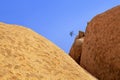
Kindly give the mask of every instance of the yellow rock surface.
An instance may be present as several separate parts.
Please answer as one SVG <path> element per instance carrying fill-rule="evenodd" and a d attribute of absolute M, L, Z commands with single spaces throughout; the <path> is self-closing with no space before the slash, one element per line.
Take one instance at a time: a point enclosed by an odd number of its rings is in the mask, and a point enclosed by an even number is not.
<path fill-rule="evenodd" d="M 48 40 L 36 33 L 29 29 L 19 26 L 15 25 L 11 25 L 2 23 L 0 23 L 0 80 L 97 80 L 84 70 L 76 63 L 66 54 L 63 51 Z"/>

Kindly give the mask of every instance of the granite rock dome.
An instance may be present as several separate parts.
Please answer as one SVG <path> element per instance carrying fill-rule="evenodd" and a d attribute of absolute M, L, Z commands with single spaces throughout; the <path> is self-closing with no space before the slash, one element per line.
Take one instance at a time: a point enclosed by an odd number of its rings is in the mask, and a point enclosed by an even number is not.
<path fill-rule="evenodd" d="M 102 80 L 120 80 L 120 6 L 117 6 L 103 13 L 96 16 L 91 20 L 87 26 L 85 33 L 85 36 L 83 45 L 81 58 L 80 65 L 88 71 L 99 79 Z"/>
<path fill-rule="evenodd" d="M 40 35 L 27 28 L 21 27 L 23 26 L 12 25 L 1 23 L 0 24 L 0 80 L 96 80 L 95 78 L 91 76 L 88 72 L 83 69 L 76 63 L 66 54 L 63 51 L 48 40 Z"/>

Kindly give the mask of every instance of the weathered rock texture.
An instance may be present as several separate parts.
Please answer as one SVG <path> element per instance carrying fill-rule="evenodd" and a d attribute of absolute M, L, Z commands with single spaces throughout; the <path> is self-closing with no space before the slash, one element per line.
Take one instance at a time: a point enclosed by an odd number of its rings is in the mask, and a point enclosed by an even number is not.
<path fill-rule="evenodd" d="M 0 80 L 97 80 L 84 70 L 78 65 L 66 54 L 59 48 L 43 37 L 39 35 L 31 30 L 20 26 L 12 25 L 11 25 L 0 23 Z"/>
<path fill-rule="evenodd" d="M 82 46 L 84 39 L 84 35 L 85 37 L 84 32 L 80 31 L 79 32 L 79 33 L 76 37 L 72 46 L 70 50 L 69 54 L 79 65 L 81 56 L 82 50 Z"/>
<path fill-rule="evenodd" d="M 81 58 L 80 65 L 99 79 L 102 80 L 120 80 L 120 6 L 117 6 L 103 13 L 98 15 L 92 19 L 88 25 L 85 33 L 85 37 L 83 45 L 82 53 Z"/>

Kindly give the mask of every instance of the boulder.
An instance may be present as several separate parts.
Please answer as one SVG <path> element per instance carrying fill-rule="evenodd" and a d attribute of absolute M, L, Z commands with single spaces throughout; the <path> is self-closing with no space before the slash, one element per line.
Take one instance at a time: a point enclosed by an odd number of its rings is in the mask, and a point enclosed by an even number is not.
<path fill-rule="evenodd" d="M 84 39 L 84 35 L 85 37 L 84 32 L 80 31 L 79 30 L 79 34 L 77 35 L 71 48 L 69 54 L 78 64 L 80 64 L 80 60 L 82 51 L 82 46 Z"/>
<path fill-rule="evenodd" d="M 83 69 L 76 63 L 63 51 L 55 45 L 45 38 L 38 34 L 34 32 L 30 29 L 20 26 L 15 25 L 11 25 L 2 23 L 0 23 L 0 80 L 96 80 L 96 78 L 95 78 L 88 73 L 88 72 Z"/>
<path fill-rule="evenodd" d="M 120 80 L 120 6 L 117 6 L 103 13 L 96 16 L 91 20 L 87 26 L 85 33 L 85 36 L 83 46 L 81 58 L 80 63 L 80 65 L 88 71 L 95 76 L 100 80 Z"/>

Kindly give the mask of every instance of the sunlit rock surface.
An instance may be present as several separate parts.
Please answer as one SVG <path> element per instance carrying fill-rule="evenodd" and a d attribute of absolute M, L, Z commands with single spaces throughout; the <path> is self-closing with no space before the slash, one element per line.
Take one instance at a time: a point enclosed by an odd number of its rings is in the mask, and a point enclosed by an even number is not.
<path fill-rule="evenodd" d="M 36 33 L 29 29 L 19 26 L 15 25 L 11 25 L 2 23 L 0 23 L 0 80 L 97 80 L 89 74 L 89 73 L 84 70 L 73 60 L 59 48 L 52 43 L 51 42 L 40 35 Z"/>

